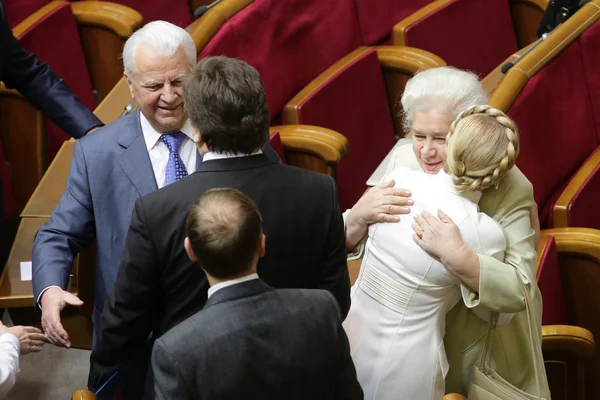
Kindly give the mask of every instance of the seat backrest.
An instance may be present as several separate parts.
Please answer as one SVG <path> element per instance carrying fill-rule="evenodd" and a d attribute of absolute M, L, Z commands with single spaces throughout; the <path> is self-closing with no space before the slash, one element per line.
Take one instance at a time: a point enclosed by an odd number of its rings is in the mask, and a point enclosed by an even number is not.
<path fill-rule="evenodd" d="M 10 27 L 13 28 L 22 21 L 33 13 L 41 8 L 52 0 L 3 0 L 2 5 L 4 6 L 8 21 Z"/>
<path fill-rule="evenodd" d="M 588 85 L 588 91 L 590 100 L 599 143 L 600 143 L 600 75 L 599 71 L 600 65 L 600 23 L 596 22 L 582 33 L 578 40 L 581 47 L 583 67 L 586 81 Z"/>
<path fill-rule="evenodd" d="M 339 202 L 342 209 L 350 208 L 360 197 L 366 188 L 366 181 L 395 143 L 393 123 L 387 100 L 384 82 L 376 50 L 365 48 L 360 48 L 340 60 L 324 73 L 332 77 L 324 82 L 312 82 L 291 101 L 296 107 L 287 106 L 284 114 L 285 122 L 321 126 L 337 131 L 349 140 L 350 151 L 338 165 L 336 179 L 339 190 Z M 332 70 L 337 72 L 328 74 Z"/>
<path fill-rule="evenodd" d="M 139 12 L 143 17 L 145 23 L 151 22 L 157 20 L 163 20 L 174 24 L 184 28 L 192 23 L 192 16 L 190 6 L 187 0 L 155 0 L 151 1 L 145 0 L 110 0 L 110 1 L 130 7 Z M 90 2 L 95 0 L 86 0 Z"/>
<path fill-rule="evenodd" d="M 553 236 L 543 236 L 542 241 L 538 247 L 537 268 L 537 283 L 542 295 L 543 305 L 542 325 L 566 325 L 569 323 L 567 315 L 564 290 L 561 277 L 559 260 L 555 240 Z"/>
<path fill-rule="evenodd" d="M 72 12 L 70 3 L 65 2 L 46 14 L 42 19 L 18 36 L 18 40 L 26 50 L 37 55 L 40 60 L 49 64 L 50 68 L 67 83 L 69 87 L 79 98 L 83 104 L 92 110 L 96 107 L 92 86 L 84 56 L 79 39 L 78 29 Z M 47 127 L 47 135 L 48 163 L 52 160 L 64 141 L 70 139 L 68 135 L 48 120 Z"/>
<path fill-rule="evenodd" d="M 473 71 L 482 77 L 490 72 L 507 57 L 518 50 L 516 38 L 508 0 L 438 0 L 398 23 L 394 28 L 393 41 L 395 45 L 411 46 L 429 51 L 439 56 L 449 65 L 462 69 Z"/>
<path fill-rule="evenodd" d="M 390 37 L 393 26 L 398 22 L 430 3 L 432 0 L 405 0 L 401 1 L 395 0 L 355 0 L 357 13 L 361 31 L 362 41 L 362 45 L 369 46 L 379 44 L 386 40 Z"/>
<path fill-rule="evenodd" d="M 285 165 L 286 161 L 286 160 L 284 152 L 283 143 L 282 143 L 279 131 L 274 131 L 274 132 L 270 134 L 270 143 L 273 149 L 279 156 L 281 160 Z"/>
<path fill-rule="evenodd" d="M 3 210 L 1 210 L 0 221 L 3 220 L 17 211 L 15 200 L 13 193 L 11 177 L 8 170 L 8 167 L 1 140 L 0 141 L 0 175 L 2 187 L 2 192 Z"/>
<path fill-rule="evenodd" d="M 228 19 L 200 54 L 199 58 L 212 55 L 222 55 L 242 59 L 256 68 L 260 74 L 264 83 L 271 115 L 275 119 L 279 116 L 285 104 L 289 100 L 308 83 L 336 61 L 360 45 L 360 33 L 353 0 L 256 0 Z"/>
<path fill-rule="evenodd" d="M 600 22 L 599 0 L 587 4 L 575 15 L 562 25 L 541 44 L 524 57 L 498 84 L 488 103 L 506 112 L 519 126 L 521 149 L 517 164 L 534 186 L 535 198 L 539 208 L 542 228 L 551 226 L 551 215 L 554 202 L 571 177 L 599 145 L 598 122 L 600 98 L 599 79 L 592 76 L 600 67 L 594 60 L 600 60 L 596 53 L 588 56 L 589 48 L 597 51 L 599 39 L 592 35 L 600 30 L 597 26 Z M 585 42 L 577 39 L 589 28 Z"/>

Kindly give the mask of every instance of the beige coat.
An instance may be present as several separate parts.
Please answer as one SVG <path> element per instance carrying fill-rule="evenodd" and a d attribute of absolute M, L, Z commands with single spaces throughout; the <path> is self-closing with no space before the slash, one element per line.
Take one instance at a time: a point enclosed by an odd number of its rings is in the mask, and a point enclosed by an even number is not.
<path fill-rule="evenodd" d="M 446 391 L 467 394 L 473 367 L 480 359 L 484 338 L 489 324 L 478 317 L 469 309 L 476 307 L 503 313 L 517 313 L 506 325 L 498 328 L 493 346 L 492 364 L 497 372 L 515 386 L 531 394 L 537 394 L 529 337 L 529 329 L 525 307 L 525 301 L 518 279 L 519 273 L 530 292 L 536 321 L 534 325 L 535 334 L 541 336 L 542 299 L 536 280 L 536 254 L 534 244 L 534 232 L 530 224 L 530 214 L 534 205 L 532 185 L 519 169 L 514 167 L 502 181 L 497 189 L 493 188 L 483 192 L 479 205 L 481 211 L 498 221 L 506 233 L 507 247 L 503 263 L 489 256 L 478 255 L 481 266 L 479 295 L 465 285 L 461 286 L 463 299 L 447 314 L 445 344 L 450 369 L 446 377 Z M 387 168 L 388 172 L 400 166 L 419 168 L 410 144 L 397 148 Z M 544 373 L 542 394 L 549 393 L 546 378 Z"/>

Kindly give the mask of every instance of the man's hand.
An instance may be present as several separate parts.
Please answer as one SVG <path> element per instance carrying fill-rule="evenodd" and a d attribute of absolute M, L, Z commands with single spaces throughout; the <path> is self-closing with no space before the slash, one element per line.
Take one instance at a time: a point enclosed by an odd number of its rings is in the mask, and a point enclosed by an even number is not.
<path fill-rule="evenodd" d="M 40 329 L 30 326 L 16 326 L 8 328 L 0 321 L 0 334 L 10 333 L 17 337 L 20 343 L 20 354 L 25 355 L 33 352 L 37 352 L 41 351 L 42 345 L 46 339 L 46 335 L 44 335 Z"/>
<path fill-rule="evenodd" d="M 51 287 L 44 292 L 41 299 L 42 315 L 42 326 L 49 341 L 56 346 L 70 348 L 71 344 L 67 333 L 63 327 L 60 320 L 60 312 L 68 305 L 80 307 L 84 304 L 78 297 L 68 292 L 56 287 Z"/>
<path fill-rule="evenodd" d="M 362 238 L 366 235 L 369 225 L 379 222 L 397 222 L 401 219 L 396 215 L 401 214 L 406 214 L 410 212 L 409 206 L 413 205 L 410 191 L 398 188 L 394 188 L 395 183 L 394 179 L 378 185 L 372 188 L 362 196 L 349 212 L 346 223 L 346 242 L 348 251 L 351 251 Z"/>

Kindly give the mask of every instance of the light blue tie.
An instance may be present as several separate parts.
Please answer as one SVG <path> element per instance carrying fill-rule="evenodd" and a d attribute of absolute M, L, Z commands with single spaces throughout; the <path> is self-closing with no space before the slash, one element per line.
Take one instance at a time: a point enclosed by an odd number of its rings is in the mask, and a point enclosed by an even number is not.
<path fill-rule="evenodd" d="M 169 150 L 169 156 L 166 168 L 164 187 L 179 180 L 186 177 L 188 174 L 185 165 L 178 152 L 181 145 L 186 136 L 181 132 L 177 132 L 172 134 L 164 134 L 160 137 Z"/>

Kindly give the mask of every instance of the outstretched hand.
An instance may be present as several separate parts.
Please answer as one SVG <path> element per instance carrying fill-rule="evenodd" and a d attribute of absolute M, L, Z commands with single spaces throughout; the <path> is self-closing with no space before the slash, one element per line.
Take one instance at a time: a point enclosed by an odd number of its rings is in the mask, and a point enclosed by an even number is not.
<path fill-rule="evenodd" d="M 49 341 L 56 346 L 70 348 L 71 344 L 68 334 L 61 323 L 60 316 L 60 312 L 68 305 L 80 307 L 84 304 L 78 297 L 66 291 L 56 287 L 51 287 L 44 292 L 41 299 L 42 313 L 42 326 Z"/>
<path fill-rule="evenodd" d="M 46 339 L 46 335 L 44 335 L 40 329 L 32 326 L 16 326 L 8 328 L 0 321 L 0 334 L 6 333 L 10 333 L 17 337 L 20 343 L 20 354 L 25 355 L 33 352 L 37 352 L 41 351 L 42 345 Z"/>

